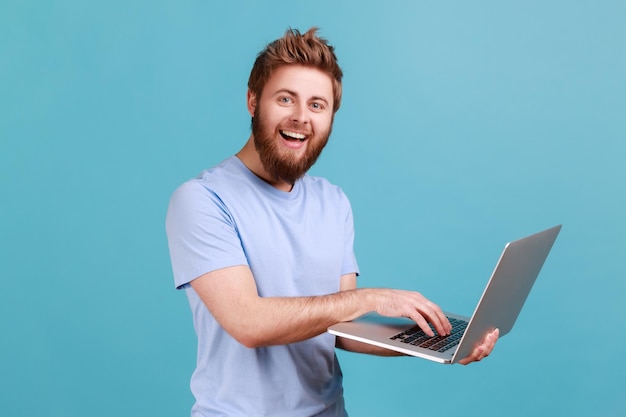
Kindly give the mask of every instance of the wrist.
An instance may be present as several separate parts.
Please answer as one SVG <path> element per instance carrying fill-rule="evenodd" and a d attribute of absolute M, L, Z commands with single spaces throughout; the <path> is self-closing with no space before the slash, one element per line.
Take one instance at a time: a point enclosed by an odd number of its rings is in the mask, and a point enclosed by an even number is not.
<path fill-rule="evenodd" d="M 352 320 L 365 314 L 372 311 L 376 311 L 377 306 L 376 301 L 376 293 L 374 289 L 368 288 L 355 289 L 353 317 L 349 318 Z"/>

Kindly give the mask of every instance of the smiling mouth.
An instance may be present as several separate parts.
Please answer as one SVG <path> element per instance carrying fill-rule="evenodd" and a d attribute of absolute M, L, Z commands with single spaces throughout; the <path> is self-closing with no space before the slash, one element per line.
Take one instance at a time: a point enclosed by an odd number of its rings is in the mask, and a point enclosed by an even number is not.
<path fill-rule="evenodd" d="M 291 131 L 287 130 L 280 130 L 279 132 L 282 137 L 287 140 L 294 140 L 303 141 L 307 139 L 307 136 L 301 133 Z"/>

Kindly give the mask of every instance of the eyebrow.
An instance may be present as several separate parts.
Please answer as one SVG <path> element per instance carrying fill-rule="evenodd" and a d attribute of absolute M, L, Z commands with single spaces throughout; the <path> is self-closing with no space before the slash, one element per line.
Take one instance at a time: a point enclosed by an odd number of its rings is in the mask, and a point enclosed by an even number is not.
<path fill-rule="evenodd" d="M 293 96 L 298 97 L 300 96 L 295 92 L 291 90 L 284 88 L 277 90 L 274 94 L 274 96 L 278 95 L 282 93 L 286 93 Z M 314 96 L 309 99 L 309 100 L 318 101 L 323 101 L 328 106 L 329 102 L 325 97 L 321 96 Z"/>

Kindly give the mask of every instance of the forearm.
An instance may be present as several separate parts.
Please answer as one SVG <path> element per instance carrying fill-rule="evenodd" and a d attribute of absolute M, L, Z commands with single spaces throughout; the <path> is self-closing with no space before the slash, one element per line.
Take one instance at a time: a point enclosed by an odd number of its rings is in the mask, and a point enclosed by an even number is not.
<path fill-rule="evenodd" d="M 227 329 L 231 335 L 248 347 L 257 347 L 298 342 L 324 333 L 328 327 L 339 322 L 349 321 L 376 308 L 369 289 L 355 289 L 327 295 L 308 297 L 258 297 L 244 308 L 243 316 L 248 318 L 241 323 L 235 323 Z"/>
<path fill-rule="evenodd" d="M 447 334 L 450 325 L 440 308 L 416 292 L 387 289 L 355 288 L 355 273 L 342 276 L 339 292 L 322 296 L 286 297 L 260 297 L 250 269 L 245 266 L 236 266 L 210 272 L 194 280 L 190 283 L 210 312 L 224 329 L 239 342 L 249 347 L 257 347 L 298 342 L 322 334 L 333 324 L 352 320 L 368 312 L 374 311 L 384 316 L 399 317 L 407 317 L 415 321 L 427 333 L 433 333 L 427 323 L 431 322 L 439 334 Z"/>

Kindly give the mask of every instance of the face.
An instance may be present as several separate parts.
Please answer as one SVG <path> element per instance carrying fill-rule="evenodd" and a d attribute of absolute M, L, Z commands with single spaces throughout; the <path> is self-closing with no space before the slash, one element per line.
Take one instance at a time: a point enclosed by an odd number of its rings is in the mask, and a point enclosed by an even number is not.
<path fill-rule="evenodd" d="M 331 77 L 317 69 L 295 65 L 287 65 L 277 69 L 265 85 L 260 98 L 248 93 L 248 109 L 253 116 L 252 131 L 255 146 L 265 170 L 274 181 L 281 181 L 292 184 L 309 170 L 318 158 L 326 144 L 332 129 L 333 111 L 333 91 Z"/>

